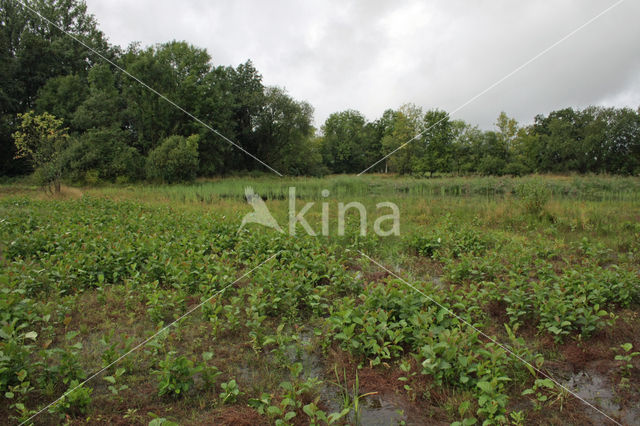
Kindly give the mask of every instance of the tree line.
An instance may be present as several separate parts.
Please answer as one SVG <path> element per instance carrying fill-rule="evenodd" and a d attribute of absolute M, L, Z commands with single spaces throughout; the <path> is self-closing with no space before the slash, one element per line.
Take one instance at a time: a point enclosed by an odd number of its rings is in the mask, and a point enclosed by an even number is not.
<path fill-rule="evenodd" d="M 320 175 L 330 173 L 359 173 L 392 152 L 398 151 L 368 170 L 429 176 L 437 174 L 515 174 L 558 172 L 639 174 L 640 170 L 640 109 L 590 107 L 579 110 L 568 108 L 535 117 L 532 125 L 522 126 L 502 112 L 493 131 L 484 131 L 461 120 L 454 120 L 443 110 L 422 108 L 409 104 L 385 111 L 381 117 L 370 122 L 359 111 L 350 110 L 332 113 L 318 130 L 313 125 L 313 107 L 306 102 L 295 100 L 283 88 L 264 86 L 260 72 L 248 61 L 235 67 L 215 65 L 208 51 L 177 40 L 146 48 L 134 43 L 125 49 L 110 44 L 82 0 L 32 0 L 27 2 L 32 8 L 97 51 L 275 169 L 289 175 Z M 0 0 L 0 103 L 0 175 L 18 175 L 34 172 L 44 182 L 58 181 L 61 177 L 77 182 L 150 180 L 170 182 L 190 180 L 198 176 L 209 176 L 265 169 L 264 166 L 185 114 L 60 31 L 11 0 Z"/>

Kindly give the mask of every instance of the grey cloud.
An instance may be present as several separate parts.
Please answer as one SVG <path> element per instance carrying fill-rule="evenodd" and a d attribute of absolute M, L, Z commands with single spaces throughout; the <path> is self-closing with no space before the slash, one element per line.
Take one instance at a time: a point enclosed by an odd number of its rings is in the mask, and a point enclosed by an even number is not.
<path fill-rule="evenodd" d="M 263 74 L 265 84 L 286 87 L 294 98 L 308 101 L 315 107 L 318 126 L 332 112 L 352 108 L 360 110 L 370 119 L 375 119 L 387 108 L 396 108 L 409 101 L 427 108 L 437 107 L 451 111 L 482 90 L 613 3 L 612 0 L 514 2 L 506 0 L 460 1 L 337 1 L 297 2 L 284 0 L 265 2 L 243 0 L 233 1 L 102 0 L 87 0 L 89 10 L 96 15 L 103 29 L 113 42 L 125 46 L 136 39 L 146 45 L 182 38 L 197 46 L 206 47 L 216 64 L 236 65 L 250 58 Z M 636 23 L 640 10 L 640 3 L 629 0 L 623 3 L 455 115 L 489 129 L 502 109 L 522 122 L 528 122 L 537 114 L 568 106 L 580 107 L 592 104 L 638 107 L 640 103 L 640 27 Z"/>

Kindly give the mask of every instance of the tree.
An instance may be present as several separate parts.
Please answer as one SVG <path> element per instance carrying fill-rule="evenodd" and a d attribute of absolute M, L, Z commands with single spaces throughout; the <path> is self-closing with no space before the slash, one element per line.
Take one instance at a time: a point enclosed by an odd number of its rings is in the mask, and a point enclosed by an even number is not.
<path fill-rule="evenodd" d="M 40 90 L 52 77 L 76 74 L 84 79 L 88 70 L 96 61 L 95 55 L 88 53 L 87 49 L 59 30 L 13 0 L 0 0 L 0 93 L 0 174 L 18 174 L 30 171 L 28 162 L 16 160 L 15 149 L 11 135 L 16 131 L 18 123 L 15 115 L 33 109 Z M 85 1 L 73 0 L 27 0 L 27 4 L 64 30 L 72 34 L 107 55 L 113 57 L 113 52 L 109 47 L 93 16 L 87 13 Z"/>
<path fill-rule="evenodd" d="M 321 157 L 316 146 L 311 143 L 314 130 L 312 125 L 313 115 L 313 109 L 307 102 L 298 102 L 287 95 L 283 88 L 269 87 L 265 91 L 265 104 L 256 119 L 255 137 L 257 142 L 258 156 L 281 172 L 295 175 L 308 174 L 321 174 Z"/>
<path fill-rule="evenodd" d="M 86 80 L 76 74 L 59 76 L 49 79 L 45 85 L 38 91 L 38 95 L 35 104 L 37 113 L 48 112 L 64 120 L 66 126 L 71 125 L 74 113 L 78 107 L 82 104 L 89 94 L 89 88 Z"/>
<path fill-rule="evenodd" d="M 125 127 L 130 130 L 134 147 L 145 156 L 160 144 L 163 139 L 174 134 L 174 128 L 179 121 L 186 119 L 184 115 L 172 105 L 131 78 L 125 77 L 122 80 L 122 95 L 126 104 L 124 115 Z M 179 104 L 179 100 L 174 98 L 177 82 L 170 64 L 159 61 L 153 48 L 139 50 L 136 45 L 131 45 L 122 58 L 123 65 L 128 72 L 145 82 L 152 82 L 153 89 Z"/>
<path fill-rule="evenodd" d="M 262 83 L 262 77 L 250 60 L 234 68 L 226 69 L 230 85 L 230 91 L 226 94 L 233 102 L 231 106 L 234 128 L 233 137 L 237 143 L 249 152 L 255 155 L 259 149 L 257 140 L 254 133 L 255 123 L 265 103 L 265 89 Z M 257 168 L 263 169 L 262 165 L 237 149 L 233 148 L 228 151 L 227 162 L 237 168 L 243 168 L 250 170 Z"/>
<path fill-rule="evenodd" d="M 89 72 L 88 78 L 89 84 L 89 93 L 85 100 L 79 105 L 73 115 L 72 123 L 75 128 L 81 131 L 86 131 L 92 129 L 112 128 L 117 129 L 123 127 L 123 113 L 125 106 L 124 101 L 116 86 L 116 81 L 115 76 L 109 65 L 104 64 L 100 64 L 93 67 Z"/>
<path fill-rule="evenodd" d="M 21 121 L 18 129 L 13 135 L 17 149 L 16 158 L 29 158 L 36 170 L 36 177 L 44 184 L 54 184 L 55 192 L 60 192 L 60 181 L 64 167 L 62 154 L 67 145 L 68 139 L 67 129 L 62 127 L 63 121 L 46 112 L 41 115 L 37 115 L 33 111 L 17 115 Z"/>
<path fill-rule="evenodd" d="M 422 124 L 421 120 L 423 113 L 421 108 L 413 104 L 405 104 L 400 107 L 398 111 L 387 110 L 383 115 L 383 118 L 387 124 L 385 133 L 381 141 L 381 149 L 384 156 L 392 154 L 385 159 L 385 171 L 390 171 L 402 174 L 411 173 L 412 169 L 412 161 L 415 159 L 419 141 L 412 139 L 422 131 Z"/>
<path fill-rule="evenodd" d="M 498 133 L 496 135 L 506 146 L 510 146 L 515 139 L 518 132 L 518 124 L 516 120 L 508 117 L 504 111 L 499 114 L 499 115 L 495 124 L 498 129 Z"/>
<path fill-rule="evenodd" d="M 454 153 L 452 163 L 452 171 L 456 173 L 472 173 L 477 172 L 478 164 L 482 155 L 481 150 L 482 141 L 484 134 L 477 126 L 473 126 L 461 120 L 455 120 L 451 122 L 452 134 L 452 149 Z"/>
<path fill-rule="evenodd" d="M 416 153 L 413 158 L 411 168 L 413 173 L 418 173 L 423 174 L 428 172 L 430 176 L 435 172 L 448 172 L 452 171 L 454 163 L 453 129 L 451 121 L 448 114 L 444 111 L 435 109 L 427 111 L 424 116 L 422 126 L 425 129 L 420 138 L 416 142 Z"/>
<path fill-rule="evenodd" d="M 598 160 L 598 172 L 629 174 L 636 174 L 640 172 L 640 114 L 629 108 L 616 109 L 612 108 L 600 109 L 595 122 L 601 123 L 599 131 L 588 131 L 587 139 L 594 137 L 593 133 L 601 141 Z"/>
<path fill-rule="evenodd" d="M 491 131 L 488 131 L 483 133 L 482 137 L 480 138 L 479 155 L 479 160 L 477 168 L 477 171 L 485 175 L 501 175 L 505 174 L 509 153 L 507 144 L 504 138 L 495 132 Z"/>
<path fill-rule="evenodd" d="M 369 165 L 365 163 L 364 140 L 364 129 L 366 121 L 364 117 L 360 112 L 353 110 L 348 110 L 331 114 L 325 122 L 322 129 L 324 137 L 323 142 L 323 160 L 328 168 L 334 173 L 357 173 Z"/>

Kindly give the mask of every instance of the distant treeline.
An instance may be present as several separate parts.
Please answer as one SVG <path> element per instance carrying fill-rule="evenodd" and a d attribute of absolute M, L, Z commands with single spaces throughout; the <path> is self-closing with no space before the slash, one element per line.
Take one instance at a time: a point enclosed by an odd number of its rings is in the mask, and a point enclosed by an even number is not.
<path fill-rule="evenodd" d="M 275 169 L 288 175 L 321 175 L 329 173 L 359 173 L 419 134 L 413 141 L 368 171 L 419 175 L 450 174 L 517 175 L 550 172 L 640 174 L 640 110 L 592 107 L 581 110 L 568 108 L 535 117 L 534 124 L 523 127 L 503 113 L 497 118 L 496 131 L 483 131 L 438 109 L 425 111 L 414 105 L 405 105 L 396 110 L 389 109 L 375 121 L 368 121 L 360 112 L 349 110 L 332 114 L 318 130 L 313 127 L 313 108 L 308 103 L 295 100 L 281 88 L 264 86 L 261 75 L 249 61 L 236 67 L 214 65 L 207 51 L 177 40 L 145 49 L 134 43 L 125 50 L 110 44 L 81 0 L 35 0 L 26 2 L 43 15 L 89 45 Z M 172 182 L 206 176 L 267 169 L 255 160 L 56 29 L 11 0 L 0 0 L 0 129 L 0 175 L 18 175 L 30 173 L 43 165 L 30 157 L 29 133 L 57 126 L 64 135 L 55 152 L 39 158 L 55 159 L 56 172 L 75 182 L 155 180 Z M 16 150 L 16 138 L 24 143 L 20 151 Z"/>

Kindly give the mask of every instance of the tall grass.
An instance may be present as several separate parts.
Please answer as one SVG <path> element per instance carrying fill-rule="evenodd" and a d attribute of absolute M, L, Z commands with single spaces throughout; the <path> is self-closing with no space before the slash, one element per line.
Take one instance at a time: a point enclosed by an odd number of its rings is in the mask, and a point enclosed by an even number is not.
<path fill-rule="evenodd" d="M 503 177 L 445 177 L 432 179 L 375 175 L 359 177 L 351 175 L 338 175 L 322 178 L 280 178 L 268 176 L 258 177 L 235 177 L 198 182 L 191 184 L 165 185 L 137 185 L 126 187 L 104 187 L 88 191 L 106 195 L 119 195 L 128 194 L 131 198 L 152 199 L 181 202 L 215 203 L 221 199 L 244 200 L 244 188 L 249 186 L 264 199 L 273 200 L 283 200 L 288 198 L 290 187 L 296 187 L 296 197 L 309 200 L 320 200 L 325 189 L 330 191 L 330 198 L 398 197 L 417 198 L 450 197 L 475 197 L 498 198 L 516 193 L 516 189 L 523 184 L 543 179 L 552 198 L 565 198 L 589 201 L 640 201 L 640 179 L 632 177 L 593 176 L 558 177 L 554 176 L 532 176 L 519 178 Z"/>

